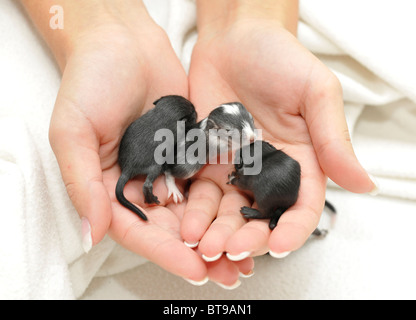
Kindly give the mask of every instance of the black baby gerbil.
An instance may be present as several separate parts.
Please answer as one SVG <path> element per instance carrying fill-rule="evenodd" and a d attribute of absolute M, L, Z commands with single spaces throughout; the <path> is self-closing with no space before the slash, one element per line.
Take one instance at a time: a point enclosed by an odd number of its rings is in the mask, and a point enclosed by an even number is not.
<path fill-rule="evenodd" d="M 258 219 L 270 219 L 269 226 L 272 231 L 276 226 L 278 221 L 282 214 L 297 201 L 300 184 L 301 171 L 300 164 L 282 151 L 277 149 L 267 142 L 258 140 L 253 143 L 238 150 L 235 155 L 235 171 L 230 174 L 228 184 L 232 184 L 243 190 L 252 191 L 259 210 L 244 206 L 240 211 L 245 218 Z M 261 169 L 259 173 L 254 175 L 248 174 L 244 171 L 256 165 L 261 164 Z M 336 209 L 331 203 L 326 200 L 324 205 L 335 215 Z M 327 231 L 316 228 L 313 234 L 319 236 L 325 235 Z M 244 155 L 250 155 L 245 160 Z"/>
<path fill-rule="evenodd" d="M 247 190 L 253 192 L 254 198 L 258 206 L 258 210 L 245 206 L 240 209 L 245 218 L 258 219 L 270 219 L 269 228 L 274 229 L 281 215 L 297 201 L 300 184 L 301 171 L 300 164 L 282 151 L 275 148 L 270 144 L 264 141 L 258 140 L 253 143 L 238 150 L 235 155 L 235 170 L 229 176 L 229 184 L 232 184 L 243 190 Z M 252 175 L 244 173 L 247 169 L 253 167 L 256 163 L 261 165 L 261 170 L 258 174 Z M 248 163 L 244 156 L 246 154 L 251 155 Z M 262 152 L 254 152 L 257 150 Z"/>
<path fill-rule="evenodd" d="M 156 131 L 163 128 L 172 131 L 176 137 L 177 131 L 177 121 L 185 121 L 185 128 L 193 125 L 196 121 L 196 112 L 192 103 L 186 99 L 180 96 L 171 95 L 160 98 L 154 102 L 155 107 L 135 121 L 128 127 L 120 143 L 119 152 L 119 164 L 121 168 L 121 175 L 117 183 L 115 192 L 118 200 L 122 205 L 139 215 L 142 219 L 147 220 L 146 215 L 138 208 L 126 199 L 123 193 L 124 187 L 129 180 L 138 175 L 145 175 L 146 179 L 143 187 L 143 191 L 146 203 L 159 203 L 158 199 L 153 193 L 153 183 L 156 178 L 163 173 L 163 165 L 155 162 L 154 155 L 154 151 L 160 142 L 154 140 Z"/>

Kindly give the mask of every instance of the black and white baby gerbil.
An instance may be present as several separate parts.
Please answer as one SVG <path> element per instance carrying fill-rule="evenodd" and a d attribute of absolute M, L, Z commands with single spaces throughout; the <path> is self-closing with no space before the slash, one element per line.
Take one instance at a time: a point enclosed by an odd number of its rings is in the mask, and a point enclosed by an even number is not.
<path fill-rule="evenodd" d="M 219 153 L 229 149 L 236 134 L 241 137 L 242 145 L 247 144 L 255 138 L 253 118 L 241 103 L 229 103 L 221 105 L 213 110 L 208 117 L 197 123 L 195 109 L 191 102 L 181 96 L 167 96 L 155 101 L 155 107 L 131 124 L 126 131 L 120 143 L 119 156 L 119 162 L 122 172 L 116 187 L 116 197 L 121 204 L 139 215 L 142 219 L 147 220 L 143 212 L 125 198 L 123 192 L 125 184 L 136 175 L 147 175 L 143 188 L 145 203 L 160 203 L 153 193 L 153 182 L 160 174 L 165 174 L 165 180 L 168 191 L 168 198 L 172 196 L 175 203 L 183 201 L 183 196 L 176 185 L 175 178 L 188 179 L 197 173 L 208 161 L 209 149 L 213 148 Z M 166 162 L 158 164 L 155 159 L 155 151 L 160 143 L 155 138 L 155 134 L 160 129 L 167 129 L 174 133 L 174 145 L 171 149 L 173 153 L 174 160 L 172 163 Z M 196 161 L 191 161 L 186 157 L 187 151 L 197 142 L 185 137 L 193 128 L 199 133 L 204 151 L 203 157 Z M 182 136 L 178 131 L 178 121 L 186 121 Z M 211 135 L 211 129 L 222 130 L 219 135 Z"/>
<path fill-rule="evenodd" d="M 155 107 L 143 115 L 131 124 L 127 129 L 120 143 L 118 161 L 121 168 L 121 175 L 117 183 L 115 192 L 118 200 L 122 205 L 131 210 L 144 220 L 147 220 L 146 215 L 138 208 L 125 198 L 123 191 L 126 184 L 129 180 L 139 175 L 145 175 L 146 179 L 143 188 L 144 197 L 146 203 L 159 203 L 158 199 L 153 193 L 153 183 L 156 178 L 163 173 L 163 165 L 156 163 L 154 156 L 154 151 L 161 142 L 155 141 L 155 135 L 156 131 L 162 128 L 169 129 L 176 137 L 177 131 L 177 121 L 185 121 L 185 126 L 190 127 L 196 123 L 196 112 L 192 103 L 183 97 L 174 95 L 162 97 L 154 102 Z"/>
<path fill-rule="evenodd" d="M 209 162 L 210 150 L 216 155 L 233 150 L 233 142 L 237 145 L 235 150 L 254 141 L 256 136 L 253 117 L 240 102 L 232 102 L 220 105 L 210 112 L 209 116 L 192 126 L 187 131 L 190 137 L 185 140 L 178 141 L 178 147 L 186 152 L 176 154 L 175 160 L 174 164 L 167 164 L 165 171 L 177 178 L 185 179 L 191 177 L 203 167 L 203 165 Z M 189 155 L 190 148 L 196 144 L 197 140 L 204 140 L 206 144 L 198 146 L 204 149 L 192 148 L 192 153 L 200 153 L 191 159 L 187 158 L 180 158 Z M 239 141 L 232 141 L 235 137 Z"/>
<path fill-rule="evenodd" d="M 243 190 L 247 190 L 252 192 L 257 203 L 258 209 L 256 209 L 245 206 L 241 208 L 241 212 L 245 218 L 256 219 L 270 219 L 269 228 L 274 229 L 279 219 L 283 213 L 297 201 L 300 186 L 301 168 L 299 163 L 282 151 L 275 148 L 267 142 L 261 140 L 257 140 L 249 145 L 241 148 L 235 154 L 235 170 L 229 176 L 229 184 L 234 185 Z M 261 171 L 256 175 L 245 174 L 245 170 L 261 164 Z M 245 155 L 251 155 L 248 164 Z"/>
<path fill-rule="evenodd" d="M 175 178 L 182 179 L 189 179 L 202 169 L 205 164 L 215 162 L 210 160 L 210 153 L 214 150 L 213 154 L 218 155 L 222 153 L 231 151 L 233 147 L 237 149 L 244 145 L 248 144 L 256 138 L 253 117 L 240 102 L 233 102 L 220 105 L 210 112 L 209 116 L 198 122 L 186 129 L 186 139 L 180 139 L 175 146 L 175 159 L 173 163 L 166 163 L 163 168 L 165 176 L 165 180 L 168 191 L 168 198 L 172 195 L 175 203 L 183 201 L 183 197 L 175 182 Z"/>
<path fill-rule="evenodd" d="M 269 227 L 272 231 L 275 228 L 280 217 L 287 209 L 296 203 L 298 196 L 300 186 L 301 170 L 300 164 L 282 151 L 277 149 L 267 142 L 258 140 L 248 146 L 244 146 L 235 153 L 235 170 L 228 177 L 230 180 L 226 183 L 234 185 L 243 190 L 247 190 L 252 192 L 257 203 L 258 209 L 251 208 L 246 206 L 242 207 L 240 211 L 245 218 L 254 219 L 270 219 Z M 260 164 L 261 168 L 260 173 L 253 175 L 248 174 L 244 171 Z M 332 215 L 336 213 L 336 209 L 331 203 L 326 200 L 324 205 L 331 211 Z M 316 228 L 313 234 L 319 236 L 325 235 L 328 231 Z M 243 155 L 249 155 L 246 159 Z"/>

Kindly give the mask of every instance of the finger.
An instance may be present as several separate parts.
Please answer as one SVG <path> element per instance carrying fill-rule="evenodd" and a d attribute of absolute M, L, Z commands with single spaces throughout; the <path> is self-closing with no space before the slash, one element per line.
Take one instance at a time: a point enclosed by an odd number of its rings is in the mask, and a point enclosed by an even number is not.
<path fill-rule="evenodd" d="M 342 88 L 337 78 L 333 75 L 329 76 L 326 74 L 327 77 L 323 79 L 313 75 L 311 77 L 311 84 L 304 102 L 305 106 L 302 114 L 306 122 L 321 166 L 326 175 L 339 185 L 344 188 L 350 191 L 360 193 L 370 192 L 374 190 L 376 186 L 359 162 L 353 150 L 344 112 L 343 105 Z"/>
<path fill-rule="evenodd" d="M 231 290 L 237 288 L 241 283 L 239 279 L 240 272 L 238 266 L 233 262 L 229 260 L 223 255 L 221 258 L 213 262 L 207 263 L 208 271 L 208 275 L 209 279 L 219 285 L 223 288 Z"/>
<path fill-rule="evenodd" d="M 298 199 L 294 206 L 285 211 L 279 220 L 277 225 L 270 235 L 268 246 L 271 252 L 278 255 L 296 250 L 302 246 L 318 225 L 323 208 L 325 199 L 325 178 L 323 174 L 319 173 L 318 169 L 314 170 L 310 170 L 307 166 L 301 176 L 301 186 Z"/>
<path fill-rule="evenodd" d="M 243 226 L 227 241 L 225 249 L 228 258 L 233 261 L 239 261 L 249 256 L 255 256 L 264 254 L 269 251 L 268 245 L 269 239 L 271 233 L 270 229 L 268 225 L 268 221 L 264 220 L 251 220 Z"/>
<path fill-rule="evenodd" d="M 241 261 L 235 262 L 229 261 L 224 255 L 218 260 L 211 262 L 207 263 L 208 271 L 208 276 L 210 280 L 218 284 L 223 288 L 230 290 L 237 288 L 241 283 L 239 279 L 240 276 L 244 278 L 251 277 L 254 273 L 253 269 L 254 267 L 254 260 L 251 258 L 247 258 Z"/>
<path fill-rule="evenodd" d="M 83 218 L 83 236 L 84 248 L 87 252 L 91 246 L 101 241 L 107 231 L 110 224 L 111 216 L 111 202 L 107 191 L 103 183 L 100 159 L 98 151 L 99 145 L 95 134 L 89 123 L 81 116 L 74 115 L 74 119 L 69 119 L 62 114 L 61 108 L 73 108 L 65 104 L 69 103 L 58 99 L 52 118 L 49 135 L 51 145 L 57 159 L 64 182 L 69 196 L 80 217 Z"/>
<path fill-rule="evenodd" d="M 208 273 L 209 279 L 214 282 L 227 289 L 233 289 L 237 287 L 240 283 L 237 279 L 238 279 L 237 270 L 240 277 L 246 278 L 251 277 L 254 273 L 254 262 L 253 258 L 247 258 L 241 261 L 234 262 L 229 260 L 223 255 L 217 260 L 212 262 L 206 262 Z M 200 257 L 202 255 L 198 248 L 194 250 L 196 251 Z"/>
<path fill-rule="evenodd" d="M 186 208 L 187 200 L 185 200 L 180 203 L 177 204 L 173 203 L 169 203 L 166 207 L 174 213 L 180 221 L 182 221 L 184 214 Z"/>
<path fill-rule="evenodd" d="M 209 261 L 220 255 L 224 252 L 227 241 L 233 234 L 245 224 L 245 220 L 240 212 L 240 208 L 251 204 L 243 194 L 236 190 L 231 190 L 226 192 L 222 198 L 219 206 L 217 218 L 212 223 L 202 238 L 199 245 L 199 249 L 203 255 L 204 259 Z"/>
<path fill-rule="evenodd" d="M 185 245 L 179 236 L 179 221 L 176 216 L 169 209 L 160 206 L 147 208 L 148 216 L 149 221 L 144 221 L 132 214 L 118 203 L 114 201 L 113 206 L 114 215 L 109 233 L 112 238 L 124 247 L 158 265 L 169 272 L 184 278 L 197 282 L 202 281 L 207 275 L 207 270 L 204 262 L 195 251 Z"/>
<path fill-rule="evenodd" d="M 222 195 L 221 189 L 213 182 L 209 180 L 196 179 L 191 185 L 184 215 L 181 226 L 181 235 L 185 242 L 191 245 L 196 245 L 200 240 L 217 214 Z"/>
<path fill-rule="evenodd" d="M 254 268 L 255 262 L 254 264 L 254 259 L 249 257 L 240 261 L 236 261 L 234 262 L 238 269 L 241 277 L 246 278 L 251 277 L 254 273 Z"/>

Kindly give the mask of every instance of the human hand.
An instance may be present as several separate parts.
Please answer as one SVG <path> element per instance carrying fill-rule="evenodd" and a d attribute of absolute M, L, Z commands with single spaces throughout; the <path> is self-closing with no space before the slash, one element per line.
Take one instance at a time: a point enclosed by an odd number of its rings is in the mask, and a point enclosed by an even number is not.
<path fill-rule="evenodd" d="M 257 128 L 262 129 L 263 139 L 268 141 L 300 162 L 302 175 L 298 202 L 282 215 L 276 228 L 271 233 L 267 222 L 259 220 L 245 221 L 239 211 L 241 206 L 252 204 L 233 187 L 225 185 L 227 174 L 233 170 L 231 165 L 215 172 L 209 166 L 199 174 L 191 189 L 181 231 L 185 240 L 192 242 L 200 241 L 199 248 L 202 253 L 211 257 L 226 251 L 230 259 L 237 260 L 271 251 L 274 256 L 283 256 L 288 252 L 298 249 L 316 228 L 324 205 L 326 181 L 326 175 L 346 190 L 360 193 L 372 191 L 375 186 L 354 155 L 343 111 L 342 90 L 338 80 L 320 61 L 301 45 L 281 20 L 266 18 L 257 10 L 238 10 L 226 16 L 217 16 L 207 23 L 199 24 L 199 38 L 193 52 L 189 76 L 191 100 L 203 110 L 230 101 L 241 101 L 254 117 Z M 207 198 L 202 202 L 193 198 Z M 203 0 L 197 4 L 205 5 Z"/>
<path fill-rule="evenodd" d="M 84 238 L 86 249 L 98 243 L 108 231 L 112 238 L 128 249 L 152 261 L 173 273 L 189 279 L 199 280 L 205 277 L 206 267 L 198 255 L 183 244 L 179 237 L 180 208 L 160 206 L 146 209 L 149 213 L 149 222 L 144 222 L 118 203 L 114 195 L 115 186 L 120 173 L 117 161 L 118 155 L 118 146 L 123 133 L 129 124 L 152 106 L 152 102 L 162 95 L 171 93 L 187 95 L 187 81 L 186 76 L 164 33 L 155 26 L 147 24 L 146 29 L 139 34 L 134 34 L 123 25 L 112 22 L 84 34 L 83 38 L 76 46 L 66 62 L 61 85 L 51 121 L 50 134 L 51 144 L 57 158 L 68 193 L 83 222 Z M 137 204 L 144 204 L 141 192 L 142 180 L 127 184 L 125 191 L 127 197 Z M 162 204 L 166 204 L 166 192 L 161 180 L 155 183 L 155 192 L 161 195 Z M 165 53 L 161 56 L 158 50 Z"/>
<path fill-rule="evenodd" d="M 100 241 L 107 232 L 120 244 L 154 262 L 172 273 L 197 282 L 208 276 L 216 278 L 235 276 L 236 270 L 229 270 L 229 260 L 207 265 L 197 252 L 185 246 L 180 238 L 179 226 L 185 204 L 177 206 L 167 202 L 167 192 L 163 182 L 158 179 L 154 186 L 163 206 L 145 207 L 141 193 L 143 180 L 132 180 L 125 188 L 126 196 L 149 211 L 149 221 L 144 222 L 119 204 L 115 198 L 114 191 L 120 172 L 117 162 L 119 142 L 125 130 L 130 123 L 153 106 L 152 102 L 163 95 L 176 94 L 188 96 L 188 85 L 186 75 L 173 51 L 165 33 L 150 18 L 142 3 L 138 1 L 92 1 L 80 3 L 62 0 L 58 4 L 62 5 L 65 13 L 65 29 L 52 31 L 44 22 L 49 20 L 47 14 L 51 5 L 57 3 L 46 0 L 39 4 L 21 0 L 52 50 L 63 73 L 62 81 L 51 120 L 50 131 L 50 142 L 58 161 L 67 191 L 82 220 L 84 247 L 87 251 Z M 246 263 L 233 263 L 238 271 L 245 273 L 252 269 L 251 260 Z"/>

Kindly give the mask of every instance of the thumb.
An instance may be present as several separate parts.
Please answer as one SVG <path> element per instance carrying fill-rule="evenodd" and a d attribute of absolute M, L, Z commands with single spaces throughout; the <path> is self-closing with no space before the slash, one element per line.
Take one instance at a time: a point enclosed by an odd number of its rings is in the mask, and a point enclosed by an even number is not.
<path fill-rule="evenodd" d="M 85 117 L 77 106 L 69 100 L 61 97 L 59 93 L 52 116 L 49 132 L 49 140 L 58 162 L 64 183 L 68 194 L 75 208 L 82 219 L 82 233 L 84 250 L 88 252 L 92 246 L 100 242 L 107 232 L 111 221 L 111 204 L 109 195 L 104 185 L 103 180 L 99 154 L 99 141 L 90 121 Z"/>
<path fill-rule="evenodd" d="M 326 81 L 313 81 L 316 85 L 311 85 L 307 96 L 305 100 L 305 107 L 303 116 L 308 126 L 313 145 L 321 167 L 325 174 L 341 187 L 352 192 L 361 193 L 376 192 L 377 188 L 375 183 L 358 161 L 353 149 L 345 117 L 343 103 L 342 88 L 336 76 L 332 74 Z"/>

